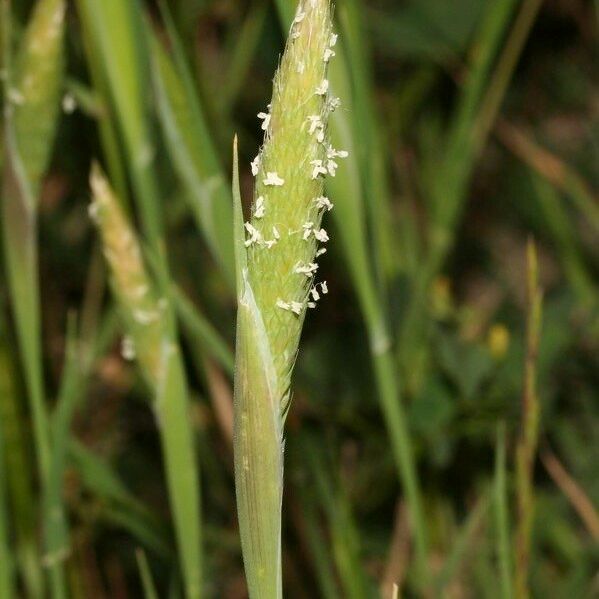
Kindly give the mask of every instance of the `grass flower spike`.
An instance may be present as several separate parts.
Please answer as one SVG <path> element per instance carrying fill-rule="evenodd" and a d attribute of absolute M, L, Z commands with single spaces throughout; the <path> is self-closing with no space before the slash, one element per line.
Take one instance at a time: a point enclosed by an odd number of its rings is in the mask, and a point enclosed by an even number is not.
<path fill-rule="evenodd" d="M 137 358 L 146 379 L 151 388 L 156 388 L 160 379 L 162 344 L 168 336 L 163 309 L 146 272 L 139 243 L 136 236 L 109 185 L 97 166 L 93 167 L 90 180 L 94 200 L 89 209 L 90 215 L 97 225 L 102 237 L 105 258 L 110 267 L 113 291 L 119 303 L 129 336 L 123 341 L 123 356 L 128 359 Z"/>
<path fill-rule="evenodd" d="M 251 220 L 242 224 L 238 191 L 234 189 L 238 204 L 236 231 L 238 283 L 237 366 L 235 385 L 235 462 L 240 528 L 246 574 L 251 597 L 265 599 L 281 597 L 281 506 L 283 482 L 283 427 L 291 396 L 290 383 L 305 314 L 327 290 L 326 283 L 314 281 L 319 268 L 316 261 L 329 237 L 321 223 L 322 215 L 334 206 L 323 194 L 324 177 L 334 176 L 338 165 L 334 159 L 347 156 L 347 152 L 334 150 L 327 142 L 327 124 L 330 110 L 338 101 L 331 102 L 327 71 L 336 37 L 332 32 L 330 0 L 302 0 L 299 4 L 282 60 L 274 81 L 273 97 L 267 111 L 259 114 L 265 134 L 264 145 L 251 166 L 256 180 Z"/>
<path fill-rule="evenodd" d="M 202 595 L 202 575 L 199 477 L 195 455 L 193 433 L 189 416 L 189 401 L 186 378 L 169 301 L 158 293 L 157 286 L 146 269 L 139 241 L 108 182 L 98 166 L 94 165 L 90 177 L 93 199 L 89 211 L 99 230 L 106 260 L 111 274 L 113 294 L 118 303 L 127 333 L 122 348 L 123 358 L 136 360 L 144 376 L 153 400 L 152 405 L 159 428 L 170 501 L 185 587 L 185 599 L 199 599 Z"/>
<path fill-rule="evenodd" d="M 289 378 L 296 353 L 310 290 L 315 285 L 314 278 L 318 267 L 314 260 L 320 244 L 328 242 L 328 235 L 321 225 L 322 214 L 332 208 L 332 203 L 323 194 L 324 176 L 334 173 L 336 165 L 330 157 L 345 157 L 347 152 L 332 150 L 325 138 L 329 112 L 327 105 L 328 85 L 326 74 L 331 42 L 335 40 L 331 30 L 330 6 L 328 0 L 304 0 L 299 6 L 291 29 L 289 41 L 274 81 L 273 99 L 263 125 L 268 123 L 264 144 L 259 156 L 252 216 L 247 233 L 248 249 L 248 276 L 265 328 L 277 373 L 277 396 L 285 406 L 289 398 Z M 301 310 L 287 310 L 280 305 L 301 305 Z"/>

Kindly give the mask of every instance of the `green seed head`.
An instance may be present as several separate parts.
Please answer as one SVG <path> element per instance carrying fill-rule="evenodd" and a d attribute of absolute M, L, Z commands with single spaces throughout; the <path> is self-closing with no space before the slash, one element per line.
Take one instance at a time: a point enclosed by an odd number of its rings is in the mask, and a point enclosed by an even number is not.
<path fill-rule="evenodd" d="M 234 166 L 235 231 L 238 302 L 235 384 L 235 418 L 234 445 L 236 491 L 242 548 L 250 598 L 277 599 L 282 598 L 281 557 L 281 507 L 283 484 L 283 426 L 290 396 L 290 379 L 306 310 L 315 306 L 320 295 L 327 292 L 326 282 L 314 283 L 318 268 L 317 258 L 324 253 L 328 235 L 321 225 L 322 214 L 331 209 L 333 204 L 323 195 L 324 176 L 335 176 L 337 159 L 346 155 L 331 148 L 328 142 L 327 127 L 329 113 L 339 105 L 330 95 L 326 67 L 333 56 L 336 37 L 332 32 L 330 0 L 301 0 L 291 27 L 287 45 L 274 81 L 273 97 L 267 111 L 259 114 L 265 134 L 263 148 L 251 165 L 256 181 L 251 220 L 243 225 L 235 159 Z"/>
<path fill-rule="evenodd" d="M 97 165 L 94 165 L 89 179 L 94 199 L 89 209 L 90 215 L 97 225 L 102 238 L 104 254 L 110 270 L 113 290 L 121 309 L 129 335 L 123 349 L 125 357 L 136 357 L 150 385 L 155 388 L 160 380 L 163 344 L 167 336 L 166 320 L 161 302 L 156 295 L 150 280 L 146 272 L 139 243 L 133 230 L 107 181 Z"/>
<path fill-rule="evenodd" d="M 290 376 L 298 346 L 305 310 L 314 306 L 322 294 L 327 292 L 326 282 L 315 284 L 318 267 L 317 258 L 325 252 L 328 235 L 321 225 L 322 214 L 333 207 L 331 203 L 323 194 L 324 176 L 335 176 L 338 159 L 345 156 L 346 152 L 334 150 L 328 143 L 327 126 L 330 112 L 338 106 L 338 101 L 330 96 L 326 68 L 335 51 L 336 35 L 332 34 L 331 9 L 329 0 L 303 0 L 298 7 L 281 63 L 275 78 L 272 101 L 267 110 L 259 114 L 265 134 L 264 146 L 252 164 L 252 170 L 256 180 L 251 222 L 246 223 L 249 280 L 265 327 L 279 383 L 277 393 L 286 407 Z"/>

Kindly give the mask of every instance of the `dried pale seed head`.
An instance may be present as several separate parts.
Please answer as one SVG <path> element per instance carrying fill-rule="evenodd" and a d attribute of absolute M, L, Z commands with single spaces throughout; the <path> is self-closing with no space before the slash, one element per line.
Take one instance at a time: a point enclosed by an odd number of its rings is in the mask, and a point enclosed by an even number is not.
<path fill-rule="evenodd" d="M 334 159 L 346 157 L 346 152 L 334 150 L 328 143 L 327 128 L 330 113 L 339 103 L 330 97 L 327 69 L 335 54 L 332 48 L 337 40 L 332 31 L 330 0 L 302 0 L 299 4 L 282 60 L 274 80 L 273 95 L 268 111 L 259 114 L 265 134 L 263 149 L 252 163 L 252 171 L 256 178 L 254 201 L 251 223 L 246 224 L 249 280 L 264 323 L 279 382 L 277 392 L 285 407 L 288 396 L 289 378 L 297 350 L 306 307 L 313 307 L 317 297 L 309 296 L 317 269 L 316 257 L 323 254 L 318 244 L 328 241 L 328 234 L 321 226 L 322 213 L 333 208 L 332 204 L 323 194 L 324 176 L 334 176 L 338 165 Z"/>
<path fill-rule="evenodd" d="M 160 379 L 162 345 L 167 336 L 166 320 L 164 313 L 164 305 L 154 292 L 151 282 L 146 272 L 139 243 L 133 230 L 106 179 L 98 166 L 94 164 L 90 177 L 93 200 L 89 207 L 89 214 L 97 226 L 101 235 L 104 254 L 110 271 L 113 290 L 124 318 L 128 335 L 124 347 L 125 358 L 136 356 L 143 371 L 151 386 L 155 387 Z"/>

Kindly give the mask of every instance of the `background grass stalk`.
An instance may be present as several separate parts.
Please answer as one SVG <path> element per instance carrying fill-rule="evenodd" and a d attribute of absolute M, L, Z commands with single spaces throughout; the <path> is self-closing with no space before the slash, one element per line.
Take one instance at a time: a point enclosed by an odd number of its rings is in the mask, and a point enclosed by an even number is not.
<path fill-rule="evenodd" d="M 538 353 L 542 312 L 542 294 L 539 286 L 538 263 L 535 244 L 530 238 L 527 247 L 527 310 L 526 349 L 524 369 L 524 388 L 522 398 L 521 427 L 516 449 L 517 528 L 515 542 L 516 560 L 515 583 L 517 599 L 526 599 L 529 595 L 528 581 L 530 564 L 531 536 L 534 511 L 533 482 L 533 474 L 538 438 L 539 414 L 540 408 L 536 385 Z"/>
<path fill-rule="evenodd" d="M 499 566 L 499 576 L 501 596 L 504 599 L 511 599 L 513 586 L 511 556 L 509 544 L 510 534 L 507 483 L 506 448 L 505 438 L 506 436 L 505 423 L 501 422 L 497 428 L 495 458 L 494 493 L 494 506 L 496 550 Z"/>
<path fill-rule="evenodd" d="M 47 478 L 50 461 L 50 441 L 44 397 L 41 348 L 37 240 L 37 209 L 40 181 L 48 162 L 55 127 L 62 70 L 62 44 L 65 5 L 63 1 L 43 0 L 37 3 L 24 36 L 14 68 L 11 60 L 10 31 L 11 14 L 9 0 L 2 0 L 3 42 L 3 66 L 5 74 L 4 143 L 5 147 L 2 199 L 4 234 L 4 251 L 17 333 L 34 426 L 35 447 L 42 483 Z"/>
<path fill-rule="evenodd" d="M 6 456 L 6 444 L 3 437 L 3 431 L 0 427 L 0 596 L 8 598 L 14 596 L 15 581 L 14 578 L 14 565 L 10 549 L 10 542 L 8 518 L 8 491 L 6 483 L 7 479 Z M 0 378 L 0 393 L 10 393 L 13 391 L 9 387 L 9 377 Z M 4 369 L 4 364 L 0 361 L 0 374 L 2 374 Z M 0 354 L 0 360 L 4 361 L 4 356 Z"/>
<path fill-rule="evenodd" d="M 7 501 L 10 517 L 10 530 L 12 534 L 15 567 L 29 596 L 36 597 L 42 595 L 43 583 L 43 576 L 41 564 L 39 559 L 38 536 L 33 478 L 32 458 L 30 454 L 21 398 L 17 390 L 15 357 L 13 357 L 12 344 L 5 323 L 0 320 L 0 336 L 4 341 L 0 346 L 0 378 L 2 382 L 0 396 L 0 426 L 4 445 L 5 473 L 5 484 L 8 496 Z"/>
<path fill-rule="evenodd" d="M 4 0 L 2 4 L 2 55 L 4 79 L 4 163 L 2 187 L 2 218 L 4 249 L 8 281 L 21 360 L 33 424 L 36 457 L 42 492 L 44 523 L 53 519 L 50 497 L 52 458 L 52 446 L 44 392 L 37 240 L 37 214 L 41 181 L 48 165 L 56 128 L 63 75 L 63 43 L 66 5 L 64 0 L 38 0 L 32 11 L 14 63 L 11 58 L 11 21 L 10 1 Z M 64 534 L 64 521 L 52 530 L 45 528 L 44 547 L 46 554 L 43 559 L 48 569 L 52 597 L 65 597 L 66 591 L 62 568 L 63 554 L 57 559 L 47 559 L 53 552 L 55 531 Z"/>

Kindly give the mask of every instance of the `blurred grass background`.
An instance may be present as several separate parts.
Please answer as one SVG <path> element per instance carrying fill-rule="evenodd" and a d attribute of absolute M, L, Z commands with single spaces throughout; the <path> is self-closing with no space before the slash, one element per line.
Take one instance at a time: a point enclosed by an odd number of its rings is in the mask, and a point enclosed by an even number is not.
<path fill-rule="evenodd" d="M 327 191 L 335 205 L 329 249 L 320 266 L 331 292 L 307 320 L 295 376 L 295 398 L 287 423 L 284 543 L 286 597 L 391 597 L 396 582 L 403 596 L 488 597 L 591 597 L 599 595 L 599 374 L 599 247 L 596 6 L 585 0 L 338 0 L 336 10 L 340 47 L 329 78 L 343 102 L 331 126 L 334 143 L 352 154 Z M 158 430 L 146 384 L 135 364 L 122 358 L 123 329 L 109 290 L 100 241 L 88 216 L 91 161 L 100 160 L 138 232 L 156 285 L 176 313 L 191 399 L 191 420 L 201 476 L 204 596 L 237 599 L 245 596 L 233 488 L 231 384 L 235 310 L 232 254 L 231 142 L 239 134 L 243 196 L 251 197 L 250 162 L 262 141 L 257 113 L 266 106 L 294 1 L 174 0 L 163 2 L 78 0 L 68 4 L 64 25 L 64 60 L 45 52 L 47 64 L 19 59 L 34 5 L 60 4 L 54 0 L 2 0 L 3 88 L 3 268 L 0 274 L 0 597 L 127 597 L 178 597 L 182 588 Z M 30 113 L 24 77 L 33 72 L 45 82 Z M 542 311 L 535 308 L 538 286 L 543 290 Z"/>

